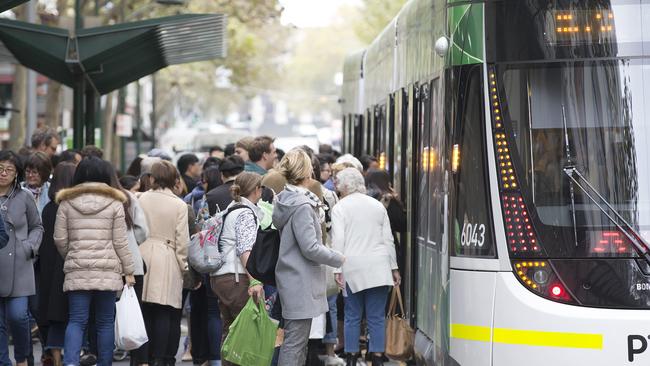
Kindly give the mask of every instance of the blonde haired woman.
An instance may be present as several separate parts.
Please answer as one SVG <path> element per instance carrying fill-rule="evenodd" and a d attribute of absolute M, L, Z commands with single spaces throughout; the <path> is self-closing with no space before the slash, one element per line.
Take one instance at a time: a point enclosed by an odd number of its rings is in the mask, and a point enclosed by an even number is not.
<path fill-rule="evenodd" d="M 249 256 L 257 237 L 258 222 L 262 219 L 263 213 L 256 205 L 262 195 L 261 177 L 258 173 L 244 172 L 238 175 L 230 189 L 233 201 L 228 207 L 219 243 L 222 252 L 225 256 L 225 264 L 216 272 L 211 274 L 210 284 L 213 291 L 219 299 L 219 307 L 222 319 L 223 328 L 222 333 L 222 343 L 226 339 L 231 325 L 248 301 L 249 297 L 253 297 L 257 301 L 264 301 L 264 293 L 261 283 L 250 276 L 245 269 Z M 233 365 L 232 363 L 222 359 L 222 365 L 226 366 Z"/>
<path fill-rule="evenodd" d="M 273 214 L 273 223 L 281 232 L 281 242 L 278 262 L 276 268 L 276 282 L 282 306 L 282 314 L 285 321 L 285 337 L 280 353 L 278 364 L 285 366 L 301 366 L 305 364 L 307 345 L 312 319 L 327 312 L 328 308 L 326 293 L 326 270 L 324 265 L 339 267 L 346 261 L 342 254 L 326 247 L 322 241 L 321 223 L 324 219 L 324 213 L 320 199 L 306 188 L 311 184 L 313 170 L 310 157 L 302 150 L 294 149 L 285 154 L 277 169 L 288 180 L 285 189 L 276 197 Z"/>

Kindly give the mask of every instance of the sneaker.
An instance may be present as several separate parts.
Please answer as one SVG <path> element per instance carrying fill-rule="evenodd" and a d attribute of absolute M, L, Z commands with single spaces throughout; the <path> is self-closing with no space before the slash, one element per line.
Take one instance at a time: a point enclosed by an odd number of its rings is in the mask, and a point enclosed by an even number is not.
<path fill-rule="evenodd" d="M 32 339 L 38 339 L 40 334 L 39 329 L 40 328 L 36 325 L 33 325 L 31 329 L 31 335 Z"/>
<path fill-rule="evenodd" d="M 190 351 L 189 349 L 185 351 L 182 356 L 182 361 L 185 362 L 189 362 L 193 361 L 193 359 Z"/>
<path fill-rule="evenodd" d="M 337 356 L 327 356 L 325 359 L 325 366 L 344 366 L 346 362 L 341 358 Z"/>
<path fill-rule="evenodd" d="M 80 357 L 80 366 L 92 366 L 97 364 L 97 356 L 91 353 L 85 353 L 84 355 Z"/>
<path fill-rule="evenodd" d="M 44 366 L 54 366 L 54 359 L 50 356 L 43 355 L 41 358 L 41 365 Z"/>

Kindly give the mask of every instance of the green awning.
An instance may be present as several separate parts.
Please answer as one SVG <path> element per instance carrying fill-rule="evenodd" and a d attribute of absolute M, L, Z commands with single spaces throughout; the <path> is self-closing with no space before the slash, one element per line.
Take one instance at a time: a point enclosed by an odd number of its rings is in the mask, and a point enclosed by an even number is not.
<path fill-rule="evenodd" d="M 226 17 L 222 14 L 185 14 L 175 16 L 122 24 L 80 30 L 76 36 L 70 35 L 67 30 L 5 19 L 0 19 L 0 40 L 8 52 L 17 62 L 65 85 L 72 87 L 76 75 L 83 73 L 90 84 L 101 94 L 105 94 L 170 65 L 221 58 L 226 57 Z M 5 54 L 0 46 L 0 58 Z"/>
<path fill-rule="evenodd" d="M 11 9 L 19 5 L 28 1 L 29 0 L 0 0 L 0 13 Z"/>

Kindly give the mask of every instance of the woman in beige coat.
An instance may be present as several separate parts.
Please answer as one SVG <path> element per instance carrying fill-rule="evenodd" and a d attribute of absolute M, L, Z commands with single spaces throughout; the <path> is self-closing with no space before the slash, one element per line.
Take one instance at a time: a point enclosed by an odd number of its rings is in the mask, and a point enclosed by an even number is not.
<path fill-rule="evenodd" d="M 153 189 L 140 195 L 139 202 L 147 218 L 150 235 L 146 241 L 139 247 L 147 269 L 144 279 L 142 299 L 143 303 L 143 313 L 149 339 L 149 358 L 158 366 L 174 364 L 180 337 L 180 310 L 182 306 L 183 274 L 188 271 L 187 254 L 189 240 L 188 217 L 188 209 L 186 204 L 171 191 L 181 178 L 175 167 L 167 161 L 159 161 L 152 166 L 151 173 Z"/>
<path fill-rule="evenodd" d="M 114 172 L 112 165 L 100 159 L 92 157 L 82 161 L 76 169 L 73 181 L 76 186 L 72 188 L 61 190 L 55 198 L 59 205 L 56 216 L 53 238 L 57 248 L 64 260 L 64 270 L 65 276 L 63 290 L 68 294 L 69 308 L 69 318 L 65 335 L 63 364 L 68 365 L 78 365 L 83 338 L 88 321 L 91 303 L 94 304 L 97 333 L 98 365 L 111 365 L 114 339 L 114 314 L 116 292 L 123 288 L 122 274 L 126 274 L 126 283 L 132 286 L 135 282 L 134 273 L 134 264 L 128 246 L 127 229 L 123 204 L 127 197 L 120 191 L 109 186 Z"/>

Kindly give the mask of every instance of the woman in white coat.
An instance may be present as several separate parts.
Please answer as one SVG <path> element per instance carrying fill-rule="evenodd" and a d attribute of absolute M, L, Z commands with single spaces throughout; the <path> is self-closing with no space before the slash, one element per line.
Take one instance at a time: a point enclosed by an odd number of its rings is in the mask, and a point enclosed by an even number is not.
<path fill-rule="evenodd" d="M 365 179 L 357 169 L 347 168 L 337 174 L 335 181 L 336 187 L 342 198 L 332 210 L 332 228 L 331 232 L 333 249 L 342 252 L 346 258 L 345 264 L 335 271 L 337 284 L 348 292 L 345 301 L 345 348 L 347 365 L 356 365 L 359 351 L 359 341 L 361 320 L 365 309 L 370 338 L 368 351 L 372 353 L 372 366 L 383 365 L 382 358 L 385 347 L 385 308 L 390 286 L 398 286 L 401 280 L 397 265 L 394 242 L 389 220 L 385 207 L 378 201 L 366 195 Z"/>

